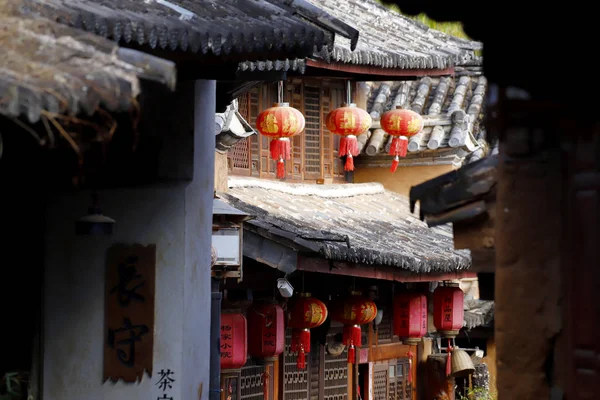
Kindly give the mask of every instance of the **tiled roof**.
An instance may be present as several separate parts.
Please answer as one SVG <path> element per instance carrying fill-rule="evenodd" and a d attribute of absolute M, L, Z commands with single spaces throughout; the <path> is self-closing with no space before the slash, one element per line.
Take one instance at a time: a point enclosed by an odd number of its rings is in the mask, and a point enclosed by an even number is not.
<path fill-rule="evenodd" d="M 436 226 L 475 218 L 487 212 L 485 203 L 495 201 L 497 180 L 498 154 L 493 154 L 468 164 L 459 169 L 440 176 L 412 187 L 410 193 L 410 205 L 413 210 L 419 202 L 419 215 L 421 220 L 425 220 L 429 226 Z"/>
<path fill-rule="evenodd" d="M 463 326 L 468 329 L 473 329 L 479 327 L 488 327 L 493 324 L 495 307 L 494 301 L 486 300 L 480 300 L 465 300 L 464 307 L 464 322 Z"/>
<path fill-rule="evenodd" d="M 315 50 L 332 49 L 335 34 L 346 35 L 353 44 L 359 35 L 357 31 L 303 0 L 95 0 L 5 0 L 14 2 L 20 1 L 24 12 L 32 13 L 121 42 L 172 50 L 189 50 L 206 55 L 263 55 L 267 58 L 271 53 L 288 54 L 299 57 L 310 55 Z"/>
<path fill-rule="evenodd" d="M 333 51 L 324 48 L 314 53 L 313 58 L 332 63 L 339 63 L 395 69 L 445 69 L 456 66 L 480 65 L 483 59 L 474 52 L 482 48 L 482 43 L 462 39 L 434 30 L 419 22 L 405 17 L 373 0 L 307 0 L 316 6 L 357 29 L 360 33 L 357 46 L 353 49 L 348 39 L 336 36 Z M 300 70 L 288 61 L 286 62 L 273 62 L 269 64 L 248 62 L 240 64 L 240 70 Z"/>
<path fill-rule="evenodd" d="M 26 116 L 32 123 L 38 121 L 42 113 L 75 115 L 79 113 L 93 114 L 99 106 L 112 111 L 127 111 L 140 91 L 138 78 L 145 78 L 161 82 L 174 89 L 176 81 L 176 72 L 174 63 L 131 49 L 120 48 L 113 42 L 102 37 L 65 26 L 46 19 L 25 17 L 15 8 L 11 7 L 11 0 L 7 2 L 0 1 L 0 46 L 3 52 L 0 61 L 0 114 L 11 117 Z"/>
<path fill-rule="evenodd" d="M 371 82 L 366 83 L 369 95 L 368 110 L 374 122 L 370 130 L 359 137 L 359 148 L 363 157 L 357 157 L 357 163 L 365 156 L 387 156 L 392 138 L 380 129 L 379 120 L 383 113 L 400 105 L 423 115 L 425 126 L 421 133 L 410 138 L 407 158 L 422 158 L 439 156 L 442 151 L 453 156 L 458 155 L 459 159 L 486 145 L 483 132 L 484 102 L 487 86 L 486 77 L 465 75 L 456 78 L 448 76 L 439 78 L 425 77 L 415 81 Z"/>
<path fill-rule="evenodd" d="M 238 177 L 229 177 L 230 190 L 219 197 L 236 208 L 256 217 L 245 224 L 246 229 L 301 251 L 318 253 L 326 259 L 395 267 L 418 273 L 437 272 L 453 272 L 466 269 L 471 265 L 470 251 L 453 249 L 452 231 L 449 225 L 430 229 L 416 217 L 410 214 L 408 198 L 386 190 L 379 184 L 353 184 L 331 185 L 291 184 L 282 182 Z"/>

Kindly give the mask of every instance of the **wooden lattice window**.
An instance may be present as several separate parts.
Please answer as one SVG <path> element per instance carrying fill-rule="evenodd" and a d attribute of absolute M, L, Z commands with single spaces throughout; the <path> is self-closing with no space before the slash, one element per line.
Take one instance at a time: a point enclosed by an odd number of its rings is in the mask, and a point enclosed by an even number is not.
<path fill-rule="evenodd" d="M 316 179 L 321 178 L 321 149 L 322 145 L 321 116 L 320 87 L 309 86 L 305 85 L 303 102 L 306 125 L 303 135 L 304 149 L 304 178 Z"/>
<path fill-rule="evenodd" d="M 324 400 L 344 400 L 348 399 L 348 366 L 346 349 L 343 354 L 335 357 L 326 352 L 325 351 L 324 370 Z"/>
<path fill-rule="evenodd" d="M 324 120 L 327 114 L 332 109 L 341 105 L 344 100 L 344 82 L 339 80 L 304 80 L 296 78 L 287 82 L 284 99 L 304 114 L 307 126 L 303 132 L 292 139 L 291 160 L 286 162 L 286 180 L 291 181 L 308 181 L 313 183 L 318 179 L 333 179 L 341 181 L 345 175 L 338 154 L 339 136 L 333 134 L 326 129 Z M 229 173 L 236 175 L 249 175 L 262 178 L 275 179 L 276 162 L 270 159 L 268 138 L 258 135 L 239 141 L 228 153 Z M 251 126 L 255 126 L 256 118 L 261 111 L 271 106 L 277 97 L 277 84 L 265 84 L 252 90 L 238 99 L 240 113 Z"/>
<path fill-rule="evenodd" d="M 241 369 L 240 388 L 241 396 L 239 397 L 243 400 L 264 400 L 264 394 L 263 381 L 266 368 L 270 369 L 269 373 L 272 377 L 272 364 L 260 365 L 256 363 L 253 359 L 249 359 L 246 365 Z M 269 385 L 269 398 L 272 399 L 273 388 L 272 390 L 273 380 L 271 379 L 267 381 Z"/>
<path fill-rule="evenodd" d="M 307 369 L 298 369 L 296 366 L 296 353 L 293 354 L 290 352 L 291 348 L 291 329 L 286 329 L 285 350 L 283 356 L 283 361 L 282 365 L 283 371 L 283 400 L 305 400 L 309 399 L 310 389 L 310 375 L 311 363 L 307 362 Z"/>
<path fill-rule="evenodd" d="M 390 360 L 378 363 L 374 366 L 373 377 L 374 400 L 412 400 L 413 396 L 413 390 L 412 385 L 408 382 L 409 366 L 409 362 L 408 357 L 396 360 Z"/>
<path fill-rule="evenodd" d="M 388 309 L 383 309 L 383 314 L 382 319 L 380 323 L 377 327 L 377 337 L 378 343 L 384 343 L 391 342 L 393 338 L 392 315 L 391 309 L 387 308 Z"/>

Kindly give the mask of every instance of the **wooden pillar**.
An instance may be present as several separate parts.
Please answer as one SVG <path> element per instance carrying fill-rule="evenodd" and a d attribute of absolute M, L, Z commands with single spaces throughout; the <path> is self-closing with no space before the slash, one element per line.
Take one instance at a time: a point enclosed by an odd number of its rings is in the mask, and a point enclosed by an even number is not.
<path fill-rule="evenodd" d="M 496 243 L 495 334 L 497 349 L 497 386 L 500 400 L 527 400 L 548 399 L 555 384 L 556 372 L 557 339 L 562 327 L 561 312 L 561 217 L 565 211 L 561 199 L 562 184 L 557 112 L 530 101 L 528 93 L 513 88 L 514 98 L 500 88 L 500 102 L 492 105 L 491 115 L 498 115 L 497 119 L 490 121 L 490 128 L 498 130 L 500 138 L 500 158 L 497 203 Z"/>
<path fill-rule="evenodd" d="M 564 129 L 562 138 L 564 187 L 563 194 L 563 213 L 562 271 L 564 294 L 563 303 L 564 351 L 563 358 L 564 371 L 566 397 L 570 400 L 581 400 L 594 399 L 600 397 L 600 345 L 598 341 L 600 334 L 600 302 L 598 298 L 600 291 L 600 126 L 595 115 L 595 120 L 585 119 L 583 115 L 571 114 L 564 118 L 560 126 Z"/>

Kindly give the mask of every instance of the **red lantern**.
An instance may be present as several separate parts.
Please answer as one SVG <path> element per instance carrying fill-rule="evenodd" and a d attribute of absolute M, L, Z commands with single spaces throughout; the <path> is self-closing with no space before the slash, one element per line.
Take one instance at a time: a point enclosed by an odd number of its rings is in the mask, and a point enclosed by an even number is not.
<path fill-rule="evenodd" d="M 394 334 L 398 336 L 404 344 L 414 345 L 418 344 L 423 336 L 427 334 L 427 299 L 424 294 L 416 293 L 403 293 L 396 296 L 394 300 Z"/>
<path fill-rule="evenodd" d="M 411 110 L 405 109 L 398 105 L 396 109 L 388 111 L 382 115 L 380 122 L 381 128 L 390 135 L 393 136 L 389 154 L 395 156 L 392 164 L 391 171 L 395 172 L 399 163 L 399 156 L 406 157 L 408 146 L 408 137 L 414 136 L 422 130 L 424 125 L 423 118 L 417 113 Z"/>
<path fill-rule="evenodd" d="M 339 156 L 346 156 L 345 171 L 354 171 L 353 157 L 359 155 L 357 136 L 367 131 L 370 127 L 372 123 L 372 119 L 367 112 L 359 108 L 353 103 L 343 103 L 341 107 L 334 110 L 329 113 L 326 118 L 326 127 L 331 132 L 342 136 L 340 141 L 339 152 Z"/>
<path fill-rule="evenodd" d="M 366 297 L 362 296 L 360 292 L 352 292 L 348 298 L 341 300 L 335 301 L 331 307 L 332 319 L 344 324 L 343 339 L 343 344 L 348 346 L 348 363 L 355 363 L 355 346 L 362 347 L 362 334 L 360 326 L 371 322 L 375 319 L 377 312 L 377 308 L 374 302 Z"/>
<path fill-rule="evenodd" d="M 327 308 L 324 303 L 317 299 L 312 297 L 310 293 L 302 293 L 290 304 L 288 318 L 288 325 L 292 330 L 292 334 L 291 353 L 297 353 L 297 367 L 303 370 L 306 366 L 305 360 L 306 354 L 310 352 L 310 329 L 317 327 L 323 324 L 327 318 L 328 312 Z"/>
<path fill-rule="evenodd" d="M 463 326 L 464 314 L 464 295 L 458 284 L 451 283 L 446 286 L 439 286 L 435 289 L 433 294 L 434 308 L 434 325 L 439 332 L 446 337 L 451 338 L 456 337 Z"/>
<path fill-rule="evenodd" d="M 242 313 L 225 313 L 221 315 L 221 325 L 220 348 L 221 361 L 220 362 L 221 369 L 239 369 L 244 366 L 247 360 L 247 324 L 246 319 Z"/>
<path fill-rule="evenodd" d="M 284 311 L 278 304 L 259 304 L 252 307 L 248 310 L 247 315 L 249 331 L 248 334 L 248 352 L 252 357 L 268 359 L 275 359 L 284 351 L 285 339 L 285 328 Z"/>
<path fill-rule="evenodd" d="M 284 160 L 289 160 L 291 155 L 291 147 L 290 138 L 295 135 L 303 131 L 305 126 L 305 119 L 301 112 L 296 109 L 289 106 L 289 103 L 276 103 L 271 107 L 261 112 L 256 119 L 256 126 L 258 131 L 265 136 L 271 137 L 270 148 L 271 158 L 277 161 L 277 178 L 285 178 L 285 167 Z"/>

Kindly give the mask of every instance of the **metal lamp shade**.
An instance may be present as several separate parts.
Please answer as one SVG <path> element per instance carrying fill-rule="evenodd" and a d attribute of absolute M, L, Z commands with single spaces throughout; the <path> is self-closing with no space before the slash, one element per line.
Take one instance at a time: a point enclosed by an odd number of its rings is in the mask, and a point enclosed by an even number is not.
<path fill-rule="evenodd" d="M 466 351 L 456 348 L 452 351 L 451 362 L 451 371 L 453 376 L 458 377 L 464 377 L 469 375 L 474 372 L 475 368 L 473 362 L 471 358 Z"/>

